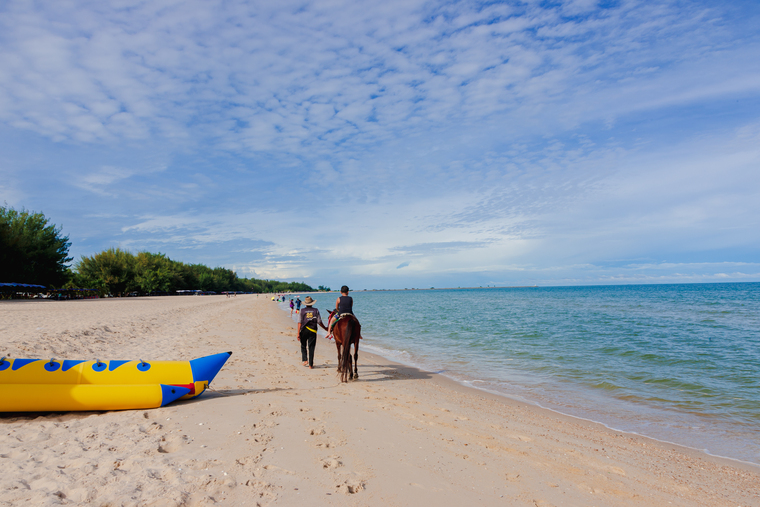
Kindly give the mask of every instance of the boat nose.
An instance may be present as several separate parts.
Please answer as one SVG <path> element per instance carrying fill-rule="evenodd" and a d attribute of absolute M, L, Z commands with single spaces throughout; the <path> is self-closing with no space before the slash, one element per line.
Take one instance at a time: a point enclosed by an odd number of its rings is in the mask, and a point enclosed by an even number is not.
<path fill-rule="evenodd" d="M 223 353 L 198 358 L 190 361 L 194 382 L 203 381 L 210 383 L 215 377 L 232 354 L 232 352 L 225 352 Z"/>

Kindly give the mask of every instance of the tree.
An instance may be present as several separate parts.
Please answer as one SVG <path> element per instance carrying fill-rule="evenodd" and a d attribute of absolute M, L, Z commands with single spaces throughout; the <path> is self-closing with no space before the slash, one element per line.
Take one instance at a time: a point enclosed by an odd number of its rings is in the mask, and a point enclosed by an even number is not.
<path fill-rule="evenodd" d="M 176 289 L 173 288 L 183 285 L 182 273 L 177 262 L 173 261 L 161 253 L 156 254 L 148 252 L 139 252 L 136 257 L 135 262 L 135 281 L 141 292 L 147 294 L 155 292 L 161 292 L 166 293 Z"/>
<path fill-rule="evenodd" d="M 9 207 L 0 207 L 0 282 L 28 283 L 59 287 L 67 282 L 69 275 L 67 263 L 72 260 L 68 255 L 71 244 L 68 237 L 61 234 L 61 229 L 50 223 L 43 213 L 33 213 L 23 209 L 19 211 Z"/>
<path fill-rule="evenodd" d="M 136 259 L 134 255 L 118 248 L 112 248 L 90 257 L 82 256 L 76 267 L 79 283 L 85 287 L 99 290 L 101 294 L 124 294 L 139 289 L 139 285 L 136 279 Z"/>

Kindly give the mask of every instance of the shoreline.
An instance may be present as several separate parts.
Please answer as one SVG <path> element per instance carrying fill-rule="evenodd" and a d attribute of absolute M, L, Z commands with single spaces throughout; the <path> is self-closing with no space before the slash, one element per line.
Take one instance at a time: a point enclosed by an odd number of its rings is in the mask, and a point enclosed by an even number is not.
<path fill-rule="evenodd" d="M 709 457 L 721 462 L 725 465 L 740 466 L 746 467 L 748 471 L 760 473 L 760 464 L 752 462 L 711 453 L 706 450 L 660 439 L 644 434 L 631 431 L 618 429 L 608 425 L 603 422 L 566 413 L 549 407 L 544 407 L 540 403 L 507 394 L 473 386 L 448 376 L 444 373 L 430 371 L 422 367 L 385 356 L 379 353 L 360 349 L 362 358 L 368 356 L 375 363 L 385 362 L 417 372 L 415 376 L 419 378 L 429 376 L 432 381 L 452 390 L 459 389 L 474 396 L 488 396 L 493 397 L 494 401 L 504 401 L 522 405 L 526 408 L 549 413 L 555 416 L 575 422 L 588 424 L 601 428 L 613 434 L 624 434 L 628 436 L 640 438 L 663 446 L 676 448 L 683 452 L 692 454 L 696 457 Z"/>
<path fill-rule="evenodd" d="M 0 331 L 12 337 L 1 352 L 26 357 L 76 357 L 127 358 L 140 353 L 154 359 L 188 359 L 228 349 L 234 353 L 209 390 L 199 398 L 148 411 L 1 415 L 4 475 L 0 480 L 0 505 L 74 505 L 79 504 L 199 506 L 212 505 L 387 505 L 434 504 L 446 507 L 472 503 L 488 506 L 628 506 L 635 507 L 760 505 L 760 468 L 633 434 L 617 432 L 601 425 L 460 384 L 452 379 L 359 350 L 359 381 L 343 384 L 336 380 L 336 348 L 324 339 L 319 339 L 314 371 L 302 367 L 294 322 L 265 296 L 210 296 L 191 300 L 145 298 L 104 304 L 81 301 L 51 305 L 0 305 Z"/>
<path fill-rule="evenodd" d="M 567 413 L 561 410 L 545 406 L 539 402 L 520 396 L 467 384 L 469 381 L 458 380 L 443 373 L 430 371 L 420 366 L 404 362 L 394 358 L 390 358 L 380 353 L 372 352 L 362 352 L 366 354 L 371 354 L 393 363 L 422 371 L 432 375 L 440 376 L 466 389 L 470 389 L 478 393 L 487 393 L 494 396 L 506 399 L 565 417 L 601 426 L 613 432 L 637 436 L 667 445 L 678 447 L 716 458 L 753 467 L 760 471 L 760 464 L 750 461 L 710 452 L 706 449 L 686 445 L 634 431 L 617 428 L 607 423 L 586 417 Z"/>
<path fill-rule="evenodd" d="M 750 467 L 750 468 L 760 472 L 760 463 L 741 459 L 710 452 L 706 449 L 694 447 L 649 435 L 645 433 L 617 428 L 610 424 L 590 418 L 563 412 L 562 410 L 542 405 L 540 402 L 515 395 L 469 384 L 467 380 L 461 380 L 440 372 L 435 372 L 411 361 L 406 363 L 401 359 L 384 355 L 381 351 L 377 351 L 377 347 L 373 347 L 374 352 L 368 352 L 366 348 L 362 350 L 363 355 L 368 354 L 397 365 L 415 369 L 426 374 L 445 379 L 461 387 L 477 393 L 487 393 L 491 395 L 509 400 L 575 420 L 585 422 L 603 427 L 614 433 L 620 433 L 643 438 L 668 446 L 672 446 L 707 456 Z M 277 303 L 277 307 L 286 314 L 289 310 L 285 303 Z M 287 317 L 295 320 L 295 315 Z M 320 334 L 319 339 L 324 337 Z M 319 333 L 324 333 L 321 329 Z"/>
<path fill-rule="evenodd" d="M 615 435 L 622 434 L 628 437 L 641 439 L 651 444 L 656 444 L 662 447 L 670 447 L 697 458 L 710 458 L 723 465 L 744 467 L 748 471 L 760 474 L 760 464 L 710 453 L 705 450 L 659 439 L 646 435 L 630 431 L 622 430 L 611 427 L 602 422 L 565 413 L 528 400 L 520 399 L 505 394 L 467 385 L 441 373 L 428 371 L 423 368 L 394 360 L 373 352 L 361 351 L 362 356 L 369 356 L 374 363 L 388 362 L 398 367 L 406 368 L 418 372 L 412 375 L 421 378 L 429 376 L 431 381 L 451 390 L 459 390 L 468 395 L 487 397 L 496 402 L 502 402 L 508 405 L 514 403 L 522 406 L 528 410 L 534 410 L 577 424 L 586 424 Z"/>

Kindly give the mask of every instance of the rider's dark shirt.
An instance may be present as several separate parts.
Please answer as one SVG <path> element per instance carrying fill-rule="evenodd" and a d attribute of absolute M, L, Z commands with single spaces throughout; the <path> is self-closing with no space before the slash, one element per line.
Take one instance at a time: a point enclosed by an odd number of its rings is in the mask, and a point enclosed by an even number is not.
<path fill-rule="evenodd" d="M 341 315 L 345 313 L 353 314 L 353 299 L 349 296 L 340 296 L 339 298 L 338 311 L 338 315 Z"/>

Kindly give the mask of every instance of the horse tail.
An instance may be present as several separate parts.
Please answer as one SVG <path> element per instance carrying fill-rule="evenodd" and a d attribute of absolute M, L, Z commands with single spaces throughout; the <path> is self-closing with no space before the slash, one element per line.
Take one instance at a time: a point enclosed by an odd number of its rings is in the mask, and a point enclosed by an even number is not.
<path fill-rule="evenodd" d="M 343 346 L 341 360 L 341 370 L 340 370 L 342 382 L 347 382 L 348 376 L 350 372 L 350 364 L 351 359 L 350 355 L 350 351 L 354 326 L 353 318 L 346 318 L 346 325 L 343 336 Z"/>

